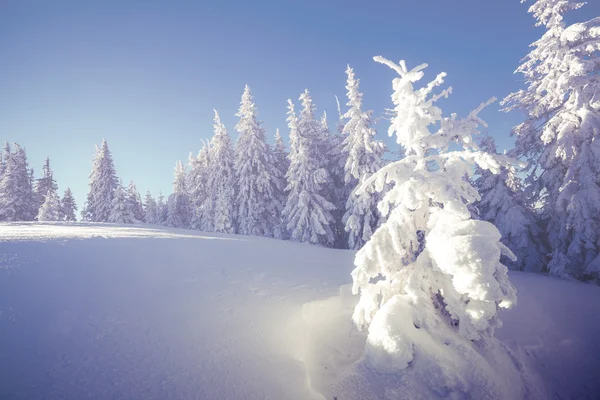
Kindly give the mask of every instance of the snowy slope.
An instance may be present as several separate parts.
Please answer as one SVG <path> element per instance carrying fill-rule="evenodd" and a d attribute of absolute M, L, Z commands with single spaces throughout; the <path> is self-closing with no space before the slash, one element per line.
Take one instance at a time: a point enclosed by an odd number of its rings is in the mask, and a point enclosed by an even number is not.
<path fill-rule="evenodd" d="M 371 396 L 373 380 L 369 371 L 353 379 L 359 369 L 351 366 L 360 356 L 365 337 L 354 330 L 349 317 L 356 299 L 348 294 L 350 275 L 354 253 L 253 237 L 219 235 L 154 227 L 84 224 L 0 223 L 0 399 L 279 399 L 359 399 Z M 506 324 L 496 335 L 522 359 L 534 380 L 540 378 L 540 387 L 555 398 L 597 398 L 600 393 L 600 340 L 600 287 L 515 272 L 510 276 L 519 291 L 519 306 L 501 316 Z M 351 382 L 341 388 L 339 382 Z"/>

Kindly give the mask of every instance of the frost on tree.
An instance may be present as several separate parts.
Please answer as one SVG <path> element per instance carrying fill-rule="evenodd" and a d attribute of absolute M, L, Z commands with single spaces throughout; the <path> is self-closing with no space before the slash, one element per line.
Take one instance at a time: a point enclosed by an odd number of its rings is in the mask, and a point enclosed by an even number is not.
<path fill-rule="evenodd" d="M 57 192 L 58 186 L 55 181 L 53 177 L 53 172 L 50 166 L 50 161 L 48 157 L 44 160 L 43 169 L 43 176 L 36 180 L 35 184 L 34 193 L 34 206 L 36 213 L 44 202 L 48 191 Z"/>
<path fill-rule="evenodd" d="M 4 155 L 4 170 L 0 180 L 0 221 L 22 221 L 32 220 L 36 214 L 35 212 L 31 174 L 29 169 L 25 150 L 19 145 L 14 142 L 13 149 L 7 144 L 5 144 Z"/>
<path fill-rule="evenodd" d="M 177 161 L 175 171 L 173 185 L 173 192 L 168 199 L 168 210 L 166 224 L 171 227 L 178 228 L 188 228 L 191 220 L 191 206 L 186 184 L 186 175 L 185 170 L 181 161 Z"/>
<path fill-rule="evenodd" d="M 507 110 L 518 109 L 525 115 L 525 121 L 514 128 L 513 133 L 517 136 L 514 156 L 530 163 L 526 182 L 532 201 L 541 204 L 552 255 L 548 268 L 551 273 L 558 276 L 574 276 L 578 278 L 597 277 L 600 270 L 600 147 L 600 57 L 600 18 L 566 26 L 562 17 L 568 11 L 580 8 L 584 3 L 561 0 L 538 0 L 529 9 L 537 21 L 536 25 L 545 27 L 546 31 L 542 37 L 531 45 L 533 49 L 526 57 L 516 72 L 522 73 L 526 77 L 527 88 L 510 95 L 503 101 Z"/>
<path fill-rule="evenodd" d="M 533 272 L 543 272 L 546 267 L 546 257 L 547 251 L 541 239 L 541 229 L 538 225 L 536 216 L 533 210 L 527 206 L 524 198 L 520 180 L 515 169 L 511 167 L 503 167 L 498 175 L 479 167 L 476 171 L 477 178 L 474 183 L 482 199 L 474 203 L 478 217 L 489 222 L 496 226 L 502 235 L 502 242 L 516 255 L 517 260 L 513 261 L 506 257 L 501 258 L 502 263 L 512 269 Z M 497 151 L 493 138 L 486 136 L 480 139 L 480 146 L 483 151 L 495 155 Z"/>
<path fill-rule="evenodd" d="M 144 222 L 147 224 L 160 224 L 158 209 L 156 200 L 153 197 L 151 193 L 147 190 L 144 201 Z"/>
<path fill-rule="evenodd" d="M 61 202 L 61 220 L 68 221 L 77 221 L 76 215 L 77 207 L 71 189 L 67 188 L 64 193 Z"/>
<path fill-rule="evenodd" d="M 516 293 L 507 276 L 507 268 L 500 261 L 501 254 L 512 255 L 500 241 L 500 233 L 491 223 L 472 219 L 467 205 L 479 199 L 477 192 L 463 177 L 472 174 L 475 165 L 498 173 L 508 159 L 479 151 L 472 138 L 481 122 L 478 112 L 489 103 L 482 104 L 465 119 L 445 118 L 434 102 L 450 93 L 450 88 L 434 95 L 433 90 L 443 83 L 444 72 L 423 88 L 415 89 L 412 84 L 421 80 L 426 63 L 408 71 L 404 60 L 397 64 L 377 56 L 376 61 L 388 66 L 400 75 L 393 80 L 394 115 L 388 132 L 405 148 L 406 158 L 387 165 L 365 181 L 359 191 L 371 183 L 380 191 L 386 182 L 397 183 L 385 195 L 378 207 L 390 217 L 377 230 L 356 256 L 353 276 L 353 292 L 361 295 L 352 317 L 356 325 L 369 330 L 364 361 L 379 371 L 393 373 L 404 369 L 406 389 L 415 388 L 425 380 L 423 390 L 434 391 L 441 386 L 460 397 L 467 392 L 474 398 L 503 397 L 491 394 L 495 372 L 478 368 L 489 359 L 479 352 L 504 351 L 493 337 L 493 328 L 499 326 L 498 307 L 509 308 L 516 302 Z M 460 382 L 473 379 L 474 387 Z M 472 341 L 480 341 L 486 344 L 474 346 Z M 462 148 L 456 151 L 449 151 L 450 146 Z M 440 126 L 436 132 L 429 131 L 433 126 Z M 427 392 L 418 394 L 427 398 Z"/>
<path fill-rule="evenodd" d="M 342 153 L 345 157 L 344 172 L 344 184 L 352 191 L 348 193 L 345 208 L 346 212 L 343 218 L 345 229 L 348 233 L 348 245 L 350 249 L 360 249 L 370 238 L 375 230 L 379 226 L 380 216 L 377 207 L 380 198 L 371 186 L 357 193 L 353 193 L 353 189 L 361 185 L 374 173 L 381 168 L 383 164 L 381 159 L 385 151 L 385 147 L 383 143 L 374 139 L 376 131 L 372 126 L 371 111 L 362 111 L 362 94 L 359 90 L 359 81 L 355 76 L 353 69 L 348 66 L 346 72 L 348 76 L 347 83 L 348 111 L 341 117 L 345 121 L 342 130 L 346 136 L 343 143 Z"/>
<path fill-rule="evenodd" d="M 96 147 L 96 153 L 90 178 L 90 188 L 82 214 L 83 220 L 94 222 L 107 222 L 112 210 L 112 204 L 115 191 L 118 185 L 118 181 L 111 154 L 106 141 L 104 139 L 100 148 Z"/>
<path fill-rule="evenodd" d="M 127 190 L 126 196 L 127 194 L 127 204 L 133 216 L 135 222 L 139 223 L 144 221 L 144 212 L 140 194 L 139 193 L 134 182 L 131 180 Z"/>
<path fill-rule="evenodd" d="M 37 221 L 61 221 L 61 205 L 60 200 L 55 190 L 48 190 L 43 202 L 36 217 Z"/>
<path fill-rule="evenodd" d="M 234 215 L 235 187 L 234 165 L 235 159 L 234 153 L 231 141 L 226 128 L 220 119 L 218 112 L 215 109 L 214 126 L 214 135 L 211 142 L 210 167 L 210 172 L 208 182 L 208 188 L 210 195 L 207 206 L 207 217 L 209 229 L 207 230 L 222 233 L 235 233 L 233 222 Z"/>
<path fill-rule="evenodd" d="M 307 90 L 300 97 L 303 107 L 299 120 L 296 116 L 291 100 L 287 100 L 290 105 L 288 121 L 290 129 L 290 165 L 287 175 L 288 185 L 286 189 L 288 196 L 283 215 L 287 223 L 286 227 L 292 240 L 327 245 L 333 245 L 335 238 L 332 228 L 334 221 L 331 212 L 335 209 L 334 205 L 325 198 L 326 186 L 332 182 L 325 166 L 327 161 L 321 152 L 323 132 L 322 124 L 314 118 L 314 106 Z"/>
<path fill-rule="evenodd" d="M 166 225 L 168 214 L 168 205 L 166 204 L 164 196 L 163 196 L 162 192 L 159 192 L 159 195 L 157 201 L 157 218 L 156 223 L 162 225 Z"/>
<path fill-rule="evenodd" d="M 258 110 L 253 102 L 250 88 L 246 85 L 237 115 L 240 119 L 236 126 L 239 136 L 236 147 L 235 174 L 237 189 L 235 204 L 236 212 L 237 232 L 241 234 L 271 237 L 277 236 L 282 237 L 279 231 L 282 208 L 283 177 L 277 167 L 270 147 L 267 143 L 264 130 L 257 118 Z"/>
<path fill-rule="evenodd" d="M 107 222 L 119 224 L 132 224 L 135 222 L 133 213 L 131 208 L 128 203 L 127 193 L 120 183 L 116 187 L 114 194 L 113 199 L 111 203 L 111 208 L 110 213 L 108 217 Z"/>
<path fill-rule="evenodd" d="M 192 210 L 192 214 L 190 226 L 193 229 L 208 231 L 210 228 L 210 222 L 209 210 L 210 206 L 209 197 L 208 182 L 210 171 L 210 144 L 203 142 L 203 146 L 196 157 L 190 155 L 188 163 L 190 169 L 187 177 L 188 183 L 188 189 L 190 193 L 190 199 Z"/>

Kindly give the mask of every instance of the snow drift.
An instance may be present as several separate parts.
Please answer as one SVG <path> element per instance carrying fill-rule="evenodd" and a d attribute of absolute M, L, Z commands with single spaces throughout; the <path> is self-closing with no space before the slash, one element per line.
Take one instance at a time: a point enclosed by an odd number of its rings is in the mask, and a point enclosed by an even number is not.
<path fill-rule="evenodd" d="M 357 332 L 350 317 L 358 299 L 350 293 L 350 277 L 355 253 L 269 239 L 137 226 L 122 227 L 100 224 L 0 223 L 0 398 L 21 399 L 61 398 L 66 399 L 333 399 L 382 399 L 457 396 L 440 388 L 424 387 L 422 393 L 402 392 L 402 382 L 420 371 L 408 367 L 402 375 L 378 374 L 362 362 L 367 335 Z M 501 368 L 504 362 L 514 363 L 532 384 L 528 398 L 594 398 L 600 391 L 598 377 L 600 346 L 600 288 L 532 274 L 511 272 L 509 277 L 519 292 L 519 305 L 501 316 L 505 326 L 496 330 L 496 337 L 511 355 L 510 361 L 488 353 L 486 359 Z M 478 388 L 475 372 L 478 364 L 476 358 L 468 370 L 456 369 L 455 380 L 464 381 L 467 395 L 474 396 Z M 420 363 L 426 363 L 428 357 L 444 358 L 444 350 L 418 355 Z M 510 386 L 510 380 L 498 391 L 500 399 Z"/>

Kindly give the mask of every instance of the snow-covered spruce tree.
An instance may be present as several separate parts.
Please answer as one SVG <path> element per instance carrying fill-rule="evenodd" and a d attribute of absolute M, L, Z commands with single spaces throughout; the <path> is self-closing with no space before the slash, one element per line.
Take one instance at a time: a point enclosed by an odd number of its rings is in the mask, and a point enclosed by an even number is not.
<path fill-rule="evenodd" d="M 210 172 L 208 180 L 208 187 L 209 197 L 206 202 L 206 218 L 208 230 L 220 233 L 235 233 L 234 222 L 235 180 L 235 173 L 234 169 L 235 157 L 231 141 L 226 128 L 220 119 L 218 112 L 214 110 L 215 114 L 214 121 L 214 135 L 211 141 L 210 166 Z"/>
<path fill-rule="evenodd" d="M 167 224 L 168 210 L 168 206 L 165 201 L 165 199 L 161 191 L 159 194 L 157 201 L 157 215 L 156 224 L 165 225 Z"/>
<path fill-rule="evenodd" d="M 181 161 L 177 161 L 175 169 L 173 185 L 173 192 L 168 199 L 168 203 L 167 226 L 178 228 L 188 228 L 191 220 L 191 214 L 192 210 L 186 183 L 186 175 L 185 170 Z"/>
<path fill-rule="evenodd" d="M 34 206 L 36 214 L 41 206 L 45 201 L 46 196 L 49 191 L 57 192 L 58 186 L 55 181 L 53 177 L 53 172 L 50 166 L 50 162 L 48 157 L 44 160 L 43 169 L 43 176 L 35 181 L 34 192 Z"/>
<path fill-rule="evenodd" d="M 482 198 L 473 204 L 480 218 L 494 224 L 502 235 L 501 241 L 516 255 L 517 260 L 513 261 L 506 257 L 502 257 L 501 262 L 511 269 L 534 272 L 542 272 L 546 267 L 546 257 L 547 251 L 541 239 L 541 231 L 534 211 L 526 205 L 524 198 L 520 180 L 514 167 L 502 167 L 499 175 L 478 167 L 476 171 L 477 178 L 473 184 Z M 491 136 L 483 136 L 480 141 L 481 150 L 493 155 L 497 155 L 496 144 Z"/>
<path fill-rule="evenodd" d="M 246 85 L 242 96 L 239 110 L 237 115 L 240 119 L 236 126 L 239 136 L 236 147 L 235 171 L 236 189 L 235 213 L 237 230 L 238 234 L 272 237 L 282 235 L 278 231 L 280 227 L 282 205 L 283 179 L 280 170 L 276 168 L 274 158 L 270 148 L 266 141 L 265 133 L 257 118 L 258 110 L 253 102 L 250 88 Z"/>
<path fill-rule="evenodd" d="M 543 217 L 552 254 L 548 268 L 550 273 L 559 276 L 573 276 L 578 278 L 597 277 L 600 271 L 600 121 L 600 18 L 566 26 L 562 17 L 568 11 L 580 8 L 584 3 L 565 0 L 538 0 L 529 9 L 537 21 L 536 25 L 546 27 L 543 37 L 532 44 L 533 49 L 526 57 L 516 72 L 522 73 L 526 78 L 527 88 L 507 96 L 503 103 L 507 110 L 517 109 L 524 113 L 525 121 L 514 128 L 513 132 L 517 137 L 513 155 L 529 163 L 528 176 L 525 182 L 532 196 L 531 201 L 542 204 Z"/>
<path fill-rule="evenodd" d="M 150 192 L 151 191 L 147 191 L 144 201 L 144 223 L 149 224 L 159 224 L 158 211 L 157 207 L 157 203 Z"/>
<path fill-rule="evenodd" d="M 285 190 L 287 183 L 286 175 L 289 168 L 289 161 L 288 154 L 286 151 L 284 142 L 278 128 L 275 135 L 275 145 L 273 149 L 274 165 L 279 172 L 279 176 L 281 177 L 282 185 L 279 194 L 280 198 L 279 202 L 284 208 L 287 198 Z M 278 222 L 277 220 L 273 237 L 279 239 L 288 239 L 286 224 L 283 217 L 283 209 L 281 209 Z"/>
<path fill-rule="evenodd" d="M 350 249 L 359 249 L 368 241 L 380 222 L 380 215 L 377 209 L 377 205 L 381 199 L 378 194 L 373 192 L 372 187 L 367 188 L 356 195 L 352 193 L 355 188 L 361 185 L 374 173 L 383 166 L 382 157 L 385 151 L 385 145 L 380 141 L 374 139 L 376 131 L 372 126 L 371 116 L 372 111 L 362 111 L 362 94 L 359 90 L 359 81 L 355 76 L 353 69 L 348 66 L 346 72 L 348 76 L 346 89 L 349 109 L 342 117 L 345 122 L 343 126 L 343 131 L 346 136 L 344 140 L 342 153 L 345 157 L 344 172 L 344 181 L 346 185 L 350 189 L 345 206 L 346 213 L 343 218 L 345 229 L 348 233 L 348 245 Z"/>
<path fill-rule="evenodd" d="M 330 246 L 334 243 L 335 237 L 331 225 L 335 222 L 331 213 L 336 207 L 324 197 L 325 186 L 331 183 L 330 176 L 325 168 L 326 162 L 324 154 L 319 152 L 322 144 L 321 140 L 323 131 L 322 124 L 314 118 L 314 106 L 307 89 L 300 97 L 303 107 L 299 121 L 295 114 L 291 100 L 287 100 L 290 105 L 288 121 L 290 128 L 290 165 L 287 175 L 288 185 L 286 189 L 288 196 L 283 215 L 287 223 L 286 227 L 292 240 Z"/>
<path fill-rule="evenodd" d="M 139 223 L 144 221 L 144 212 L 140 194 L 139 193 L 134 182 L 131 180 L 127 190 L 126 196 L 127 194 L 127 204 L 131 211 L 135 222 Z"/>
<path fill-rule="evenodd" d="M 490 222 L 471 219 L 467 205 L 478 199 L 477 191 L 462 177 L 473 173 L 475 165 L 498 172 L 508 159 L 479 151 L 472 137 L 482 122 L 477 115 L 489 102 L 481 105 L 465 119 L 443 118 L 441 110 L 433 103 L 452 92 L 449 88 L 438 94 L 431 94 L 435 88 L 443 83 L 444 72 L 422 89 L 414 89 L 413 84 L 421 79 L 426 63 L 408 71 L 404 60 L 397 64 L 380 57 L 374 57 L 376 61 L 388 66 L 400 75 L 393 80 L 394 115 L 389 131 L 405 149 L 407 157 L 385 166 L 364 182 L 358 192 L 373 183 L 379 191 L 387 181 L 397 183 L 386 194 L 378 207 L 390 217 L 376 231 L 356 256 L 353 276 L 353 293 L 360 293 L 360 299 L 354 311 L 353 320 L 358 327 L 369 328 L 364 361 L 376 370 L 392 373 L 402 371 L 402 379 L 393 383 L 402 387 L 388 390 L 390 397 L 402 393 L 406 398 L 413 394 L 425 398 L 439 397 L 443 393 L 450 396 L 476 398 L 523 398 L 522 388 L 517 383 L 520 379 L 512 361 L 493 337 L 493 328 L 499 325 L 498 307 L 509 308 L 516 302 L 515 289 L 508 280 L 507 269 L 500 261 L 501 254 L 512 254 L 500 241 L 500 233 Z M 498 384 L 497 379 L 508 379 L 504 374 L 509 374 L 511 385 Z M 451 145 L 463 147 L 461 151 L 448 151 Z M 432 134 L 429 128 L 437 125 L 439 129 Z"/>
<path fill-rule="evenodd" d="M 203 146 L 195 158 L 190 154 L 188 163 L 189 171 L 187 179 L 188 183 L 188 187 L 190 194 L 190 201 L 192 205 L 192 217 L 190 225 L 191 229 L 204 230 L 208 229 L 206 221 L 208 219 L 206 215 L 208 193 L 207 184 L 209 175 L 210 147 L 208 143 L 203 142 Z"/>
<path fill-rule="evenodd" d="M 68 221 L 77 221 L 76 215 L 77 207 L 71 189 L 67 188 L 64 193 L 61 202 L 61 220 Z"/>
<path fill-rule="evenodd" d="M 319 153 L 324 155 L 324 167 L 327 171 L 329 175 L 330 183 L 324 186 L 324 197 L 334 205 L 335 209 L 330 212 L 333 218 L 332 230 L 334 234 L 334 241 L 333 246 L 337 248 L 347 248 L 347 236 L 344 225 L 343 218 L 345 211 L 345 205 L 349 195 L 349 191 L 344 181 L 344 165 L 345 161 L 343 153 L 343 138 L 338 131 L 330 132 L 327 121 L 327 114 L 324 112 L 320 121 L 322 129 L 320 139 L 321 143 Z"/>
<path fill-rule="evenodd" d="M 111 203 L 111 208 L 110 213 L 108 217 L 107 222 L 119 224 L 132 224 L 135 222 L 133 212 L 131 208 L 129 207 L 127 197 L 127 193 L 120 181 L 115 190 L 112 202 Z"/>
<path fill-rule="evenodd" d="M 111 154 L 105 139 L 103 141 L 100 148 L 96 147 L 96 153 L 90 178 L 90 188 L 82 214 L 82 218 L 87 221 L 98 222 L 107 222 L 112 210 L 112 203 L 115 191 L 118 185 L 118 181 Z"/>
<path fill-rule="evenodd" d="M 5 152 L 4 157 L 6 165 L 5 170 L 0 180 L 0 220 L 5 221 L 15 221 L 32 220 L 35 215 L 32 212 L 34 208 L 33 203 L 33 194 L 25 149 L 13 142 L 13 151 L 10 150 L 10 146 L 5 145 Z"/>
<path fill-rule="evenodd" d="M 56 190 L 48 190 L 43 203 L 38 212 L 36 219 L 39 221 L 61 221 L 61 205 L 59 197 L 56 192 Z"/>

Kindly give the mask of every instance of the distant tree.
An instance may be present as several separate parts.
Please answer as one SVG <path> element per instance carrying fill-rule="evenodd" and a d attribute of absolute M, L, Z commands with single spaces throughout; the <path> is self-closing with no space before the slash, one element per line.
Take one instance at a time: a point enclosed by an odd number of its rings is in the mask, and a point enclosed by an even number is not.
<path fill-rule="evenodd" d="M 77 207 L 72 193 L 70 188 L 67 188 L 64 193 L 63 197 L 61 201 L 61 214 L 62 220 L 67 221 L 76 221 L 76 215 Z"/>
<path fill-rule="evenodd" d="M 36 214 L 44 202 L 47 194 L 50 191 L 57 193 L 58 187 L 53 177 L 53 172 L 50 166 L 50 162 L 48 157 L 44 160 L 43 169 L 43 176 L 35 181 L 34 190 L 34 207 Z"/>
<path fill-rule="evenodd" d="M 600 277 L 600 104 L 598 100 L 600 87 L 600 18 L 566 26 L 563 14 L 581 7 L 586 3 L 563 0 L 537 0 L 529 9 L 537 21 L 535 25 L 546 27 L 546 33 L 531 45 L 532 50 L 523 60 L 517 71 L 525 76 L 527 87 L 508 96 L 504 101 L 507 110 L 521 110 L 526 120 L 515 127 L 516 145 L 511 154 L 529 163 L 525 182 L 529 201 L 541 206 L 542 216 L 552 253 L 548 268 L 550 273 L 557 276 L 571 276 L 581 279 Z"/>
<path fill-rule="evenodd" d="M 160 224 L 159 212 L 158 211 L 157 203 L 148 190 L 145 197 L 144 206 L 144 222 L 147 224 Z"/>
<path fill-rule="evenodd" d="M 266 142 L 265 133 L 257 118 L 258 110 L 253 102 L 250 88 L 246 85 L 241 101 L 239 112 L 235 115 L 241 118 L 235 128 L 239 133 L 239 137 L 236 147 L 235 174 L 237 192 L 236 199 L 236 212 L 237 230 L 239 234 L 273 237 L 273 236 L 281 236 L 275 232 L 280 226 L 281 213 L 283 206 L 281 202 L 283 189 L 283 179 L 280 170 L 276 168 L 274 158 L 270 148 Z"/>
<path fill-rule="evenodd" d="M 348 66 L 346 72 L 348 76 L 346 89 L 349 109 L 343 116 L 344 122 L 343 131 L 346 136 L 344 140 L 342 153 L 345 159 L 344 170 L 344 181 L 349 190 L 343 219 L 348 236 L 348 246 L 352 249 L 360 249 L 369 239 L 380 223 L 380 214 L 376 207 L 382 197 L 370 187 L 353 194 L 354 189 L 361 186 L 365 181 L 383 166 L 382 157 L 385 151 L 385 145 L 380 141 L 375 140 L 376 130 L 372 128 L 371 111 L 362 111 L 362 94 L 359 90 L 359 81 L 355 76 L 353 69 Z"/>
<path fill-rule="evenodd" d="M 55 190 L 48 190 L 44 202 L 40 208 L 36 218 L 39 221 L 61 221 L 61 209 L 60 200 Z"/>
<path fill-rule="evenodd" d="M 190 199 L 193 211 L 192 213 L 191 228 L 206 231 L 211 229 L 210 224 L 210 216 L 208 215 L 210 206 L 210 194 L 208 188 L 208 183 L 210 172 L 210 157 L 211 149 L 209 143 L 203 142 L 203 146 L 196 157 L 190 156 L 189 163 L 190 171 L 188 175 L 188 188 L 190 192 Z"/>
<path fill-rule="evenodd" d="M 168 211 L 168 206 L 162 193 L 163 192 L 159 192 L 159 195 L 157 201 L 157 218 L 156 223 L 162 225 L 166 225 L 167 223 Z"/>
<path fill-rule="evenodd" d="M 113 208 L 113 200 L 115 191 L 118 185 L 118 181 L 111 154 L 106 141 L 104 139 L 100 148 L 96 147 L 96 153 L 90 178 L 90 188 L 84 208 L 82 211 L 82 218 L 87 221 L 98 222 L 107 222 Z"/>
<path fill-rule="evenodd" d="M 142 202 L 141 197 L 138 191 L 134 182 L 131 180 L 126 193 L 128 207 L 130 208 L 134 218 L 134 221 L 139 223 L 144 221 L 144 211 Z"/>
<path fill-rule="evenodd" d="M 210 198 L 207 199 L 206 219 L 208 230 L 223 233 L 235 233 L 234 222 L 235 178 L 234 164 L 235 160 L 234 152 L 232 147 L 231 140 L 225 127 L 221 121 L 218 113 L 215 109 L 214 128 L 214 135 L 211 141 L 210 168 L 210 172 L 207 184 Z"/>
<path fill-rule="evenodd" d="M 298 120 L 295 114 L 291 100 L 287 100 L 290 105 L 288 121 L 290 129 L 290 165 L 287 175 L 288 185 L 286 189 L 288 196 L 283 214 L 292 240 L 329 245 L 334 243 L 335 237 L 331 225 L 335 222 L 331 213 L 336 207 L 324 197 L 325 186 L 331 183 L 330 177 L 325 167 L 326 163 L 325 154 L 321 153 L 322 148 L 323 128 L 322 124 L 314 118 L 315 108 L 307 89 L 300 97 L 303 105 L 303 109 Z"/>
<path fill-rule="evenodd" d="M 173 184 L 173 192 L 168 199 L 168 203 L 167 226 L 178 228 L 188 228 L 191 220 L 191 206 L 186 184 L 186 177 L 185 170 L 181 161 L 177 161 L 175 169 L 175 174 Z"/>
<path fill-rule="evenodd" d="M 32 220 L 33 202 L 33 196 L 26 154 L 25 150 L 17 144 L 13 143 L 14 150 L 10 151 L 10 146 L 5 145 L 5 153 L 4 155 L 5 169 L 0 180 L 0 220 L 9 221 Z"/>
<path fill-rule="evenodd" d="M 127 198 L 127 194 L 120 181 L 115 190 L 112 202 L 111 203 L 111 211 L 109 216 L 107 222 L 119 224 L 132 224 L 135 222 L 132 210 L 131 209 L 128 204 Z"/>

